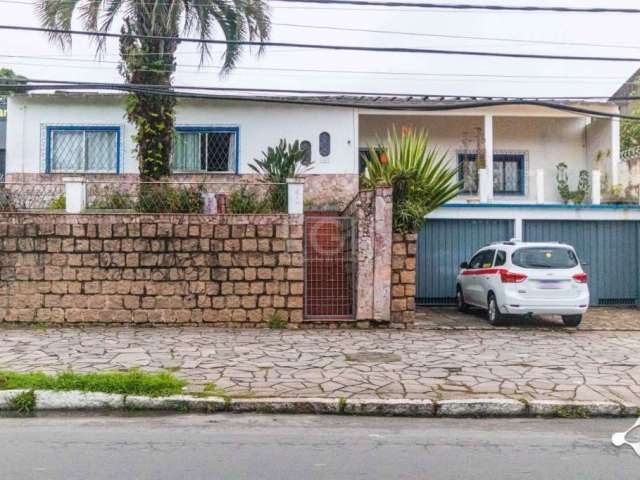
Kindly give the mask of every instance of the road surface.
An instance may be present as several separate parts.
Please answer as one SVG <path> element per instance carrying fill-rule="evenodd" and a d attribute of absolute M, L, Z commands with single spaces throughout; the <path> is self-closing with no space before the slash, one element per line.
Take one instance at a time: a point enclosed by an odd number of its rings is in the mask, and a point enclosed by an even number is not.
<path fill-rule="evenodd" d="M 352 479 L 518 479 L 637 479 L 640 475 L 640 459 L 628 448 L 615 448 L 610 442 L 611 433 L 628 429 L 635 419 L 544 420 L 540 419 L 413 419 L 324 416 L 288 416 L 219 414 L 207 416 L 189 415 L 163 416 L 60 416 L 22 419 L 0 418 L 0 477 L 4 480 L 51 479 L 78 480 L 181 479 L 267 479 L 271 480 Z"/>

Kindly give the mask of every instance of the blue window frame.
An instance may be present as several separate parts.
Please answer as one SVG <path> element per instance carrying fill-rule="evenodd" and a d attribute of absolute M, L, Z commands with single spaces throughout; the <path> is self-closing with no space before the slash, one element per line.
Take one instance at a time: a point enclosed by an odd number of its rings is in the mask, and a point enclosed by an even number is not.
<path fill-rule="evenodd" d="M 172 161 L 172 171 L 177 172 L 210 173 L 237 173 L 239 164 L 239 127 L 201 126 L 177 126 Z"/>
<path fill-rule="evenodd" d="M 120 144 L 121 132 L 119 126 L 56 125 L 46 127 L 45 173 L 65 172 L 120 173 Z"/>
<path fill-rule="evenodd" d="M 494 154 L 493 159 L 493 175 L 494 193 L 498 195 L 525 195 L 525 154 Z M 459 180 L 464 183 L 464 191 L 475 193 L 477 192 L 477 168 L 475 165 L 477 158 L 477 153 L 458 153 L 458 172 Z M 468 162 L 465 167 L 465 162 Z"/>

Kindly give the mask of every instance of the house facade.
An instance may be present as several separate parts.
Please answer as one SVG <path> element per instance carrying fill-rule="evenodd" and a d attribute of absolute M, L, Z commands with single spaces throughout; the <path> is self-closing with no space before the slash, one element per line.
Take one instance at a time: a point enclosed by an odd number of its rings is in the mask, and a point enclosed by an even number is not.
<path fill-rule="evenodd" d="M 282 138 L 301 141 L 312 167 L 305 175 L 304 195 L 309 208 L 341 209 L 357 194 L 363 154 L 383 140 L 388 129 L 410 127 L 427 130 L 432 142 L 457 170 L 464 187 L 458 198 L 431 214 L 418 240 L 416 299 L 425 304 L 451 303 L 455 294 L 454 280 L 458 265 L 477 248 L 489 242 L 511 238 L 566 241 L 575 244 L 592 277 L 594 304 L 636 304 L 640 296 L 640 211 L 637 206 L 637 192 L 629 182 L 620 159 L 618 108 L 614 103 L 546 103 L 517 100 L 479 101 L 475 99 L 368 97 L 341 97 L 268 97 L 200 99 L 178 99 L 173 167 L 177 180 L 208 178 L 238 179 L 252 178 L 251 162 Z M 56 182 L 71 174 L 118 179 L 133 177 L 138 173 L 131 139 L 135 129 L 124 119 L 124 97 L 120 94 L 62 92 L 15 95 L 9 99 L 6 182 Z M 613 193 L 621 189 L 625 190 L 625 205 Z M 567 186 L 562 190 L 559 179 Z"/>

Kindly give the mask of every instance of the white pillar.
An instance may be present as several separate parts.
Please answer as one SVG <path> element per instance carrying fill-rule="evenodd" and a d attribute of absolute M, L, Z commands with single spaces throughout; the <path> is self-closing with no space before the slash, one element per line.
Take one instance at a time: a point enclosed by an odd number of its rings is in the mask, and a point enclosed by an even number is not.
<path fill-rule="evenodd" d="M 297 178 L 287 178 L 288 202 L 288 214 L 304 214 L 304 180 Z"/>
<path fill-rule="evenodd" d="M 65 192 L 65 209 L 66 213 L 80 213 L 84 211 L 86 202 L 86 184 L 84 178 L 80 177 L 65 177 L 63 180 Z"/>
<path fill-rule="evenodd" d="M 493 153 L 494 149 L 493 144 L 493 116 L 489 114 L 484 114 L 484 135 L 485 157 L 485 169 L 487 170 L 488 182 L 488 199 L 489 201 L 493 200 L 494 195 L 493 188 Z"/>
<path fill-rule="evenodd" d="M 544 179 L 544 169 L 536 169 L 536 203 L 541 204 L 545 202 Z"/>
<path fill-rule="evenodd" d="M 591 201 L 593 205 L 599 205 L 601 202 L 601 172 L 598 170 L 593 170 L 591 177 Z"/>
<path fill-rule="evenodd" d="M 486 169 L 478 169 L 478 191 L 480 203 L 488 203 L 489 199 L 488 194 L 489 185 L 488 178 L 488 173 Z"/>
<path fill-rule="evenodd" d="M 620 120 L 616 118 L 611 119 L 611 120 L 610 159 L 610 168 L 611 172 L 610 183 L 613 186 L 617 185 L 619 181 L 619 168 L 618 168 L 620 161 Z"/>
<path fill-rule="evenodd" d="M 514 239 L 520 241 L 524 240 L 523 239 L 523 219 L 520 217 L 516 217 L 514 220 Z"/>

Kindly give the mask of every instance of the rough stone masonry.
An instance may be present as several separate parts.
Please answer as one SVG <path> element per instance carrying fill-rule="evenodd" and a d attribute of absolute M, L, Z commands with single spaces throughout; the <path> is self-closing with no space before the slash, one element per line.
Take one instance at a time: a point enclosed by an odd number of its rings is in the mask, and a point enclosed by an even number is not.
<path fill-rule="evenodd" d="M 0 213 L 0 322 L 28 322 L 102 324 L 199 324 L 213 322 L 224 325 L 258 326 L 268 323 L 276 312 L 285 320 L 295 324 L 303 320 L 303 219 L 301 215 L 153 215 L 97 214 L 74 215 L 26 213 Z"/>

